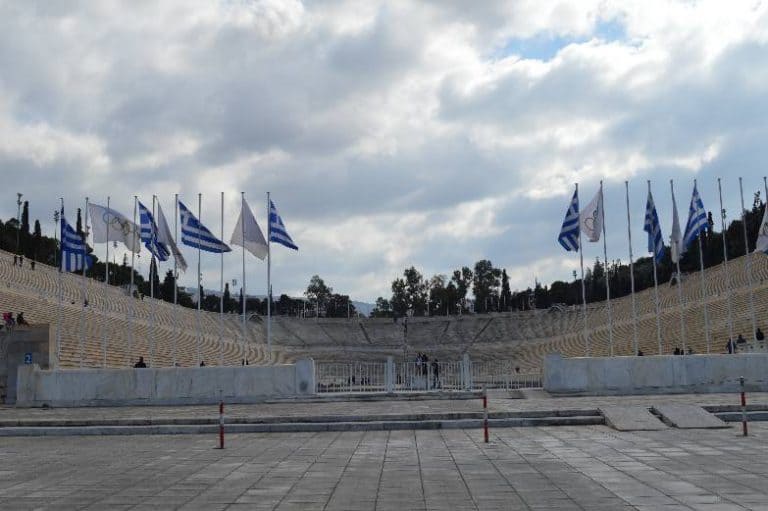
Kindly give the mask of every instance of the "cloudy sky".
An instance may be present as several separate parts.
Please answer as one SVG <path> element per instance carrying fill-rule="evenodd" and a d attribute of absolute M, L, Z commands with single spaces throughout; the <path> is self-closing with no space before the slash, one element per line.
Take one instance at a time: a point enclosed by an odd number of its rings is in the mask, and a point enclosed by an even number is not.
<path fill-rule="evenodd" d="M 610 258 L 628 259 L 624 180 L 629 180 L 635 255 L 646 253 L 642 227 L 647 179 L 651 179 L 666 235 L 671 221 L 669 179 L 675 179 L 681 215 L 685 216 L 694 177 L 707 207 L 717 210 L 717 177 L 722 177 L 728 216 L 739 214 L 738 176 L 744 176 L 748 202 L 768 169 L 768 1 L 577 0 L 569 1 L 301 1 L 296 0 L 34 1 L 0 1 L 0 218 L 14 217 L 17 190 L 31 201 L 31 214 L 52 235 L 52 213 L 62 195 L 71 211 L 87 197 L 131 214 L 134 194 L 148 202 L 155 193 L 170 218 L 174 192 L 195 206 L 198 192 L 203 192 L 203 222 L 219 232 L 219 192 L 225 192 L 225 235 L 228 240 L 239 209 L 239 192 L 244 191 L 263 227 L 265 223 L 265 193 L 270 191 L 300 252 L 274 247 L 273 290 L 299 295 L 313 274 L 320 274 L 335 290 L 367 302 L 390 294 L 389 282 L 412 264 L 430 276 L 485 258 L 509 271 L 514 288 L 569 277 L 579 260 L 561 249 L 555 241 L 575 182 L 579 181 L 585 203 L 604 179 Z M 265 264 L 248 256 L 249 293 L 265 290 Z M 205 287 L 218 286 L 218 257 L 202 256 Z M 225 259 L 225 279 L 240 278 L 240 252 Z M 594 244 L 584 251 L 589 260 L 602 252 Z M 194 273 L 188 271 L 183 283 L 193 284 Z"/>

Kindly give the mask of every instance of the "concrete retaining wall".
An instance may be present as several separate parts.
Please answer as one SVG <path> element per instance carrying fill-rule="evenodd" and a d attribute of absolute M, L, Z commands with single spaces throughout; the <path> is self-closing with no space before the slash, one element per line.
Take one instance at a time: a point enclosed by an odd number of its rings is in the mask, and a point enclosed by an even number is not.
<path fill-rule="evenodd" d="M 221 396 L 229 403 L 241 403 L 256 402 L 271 398 L 306 396 L 315 394 L 315 377 L 314 362 L 310 359 L 302 359 L 291 365 L 182 368 L 107 369 L 58 370 L 52 371 L 42 370 L 36 365 L 18 367 L 16 406 L 40 406 L 44 405 L 64 407 L 85 406 L 154 404 L 204 404 L 217 403 Z"/>
<path fill-rule="evenodd" d="M 545 357 L 543 385 L 546 391 L 561 394 L 599 395 L 660 394 L 692 393 L 735 392 L 739 390 L 739 377 L 744 376 L 747 391 L 768 391 L 768 354 L 751 353 L 732 355 L 639 356 L 604 358 L 564 358 L 557 354 Z"/>

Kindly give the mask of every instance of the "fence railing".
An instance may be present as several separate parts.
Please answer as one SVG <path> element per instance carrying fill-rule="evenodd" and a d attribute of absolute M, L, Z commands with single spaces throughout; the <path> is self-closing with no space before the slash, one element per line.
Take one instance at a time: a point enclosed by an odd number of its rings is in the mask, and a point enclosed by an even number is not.
<path fill-rule="evenodd" d="M 357 393 L 376 392 L 447 391 L 491 389 L 512 389 L 541 387 L 541 375 L 537 373 L 521 373 L 512 361 L 472 362 L 467 358 L 457 362 L 394 362 L 391 358 L 385 362 L 315 363 L 316 392 L 320 393 L 335 392 L 353 392 Z"/>

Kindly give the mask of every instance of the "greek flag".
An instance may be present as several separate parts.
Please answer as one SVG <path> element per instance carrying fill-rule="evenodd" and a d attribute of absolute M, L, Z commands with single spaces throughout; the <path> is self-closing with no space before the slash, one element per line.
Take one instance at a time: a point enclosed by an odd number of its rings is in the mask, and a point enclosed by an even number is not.
<path fill-rule="evenodd" d="M 699 195 L 696 184 L 694 186 L 692 197 L 689 209 L 689 215 L 683 239 L 683 243 L 682 254 L 686 251 L 688 246 L 698 237 L 700 233 L 708 227 L 707 215 L 702 201 Z"/>
<path fill-rule="evenodd" d="M 270 199 L 269 230 L 269 241 L 278 243 L 295 250 L 299 249 L 294 243 L 287 231 L 283 222 L 275 207 L 274 203 Z"/>
<path fill-rule="evenodd" d="M 68 223 L 65 218 L 63 207 L 60 214 L 61 233 L 61 270 L 68 272 L 82 271 L 84 263 L 89 269 L 91 265 L 91 257 L 86 255 L 86 246 L 83 239 Z"/>
<path fill-rule="evenodd" d="M 559 242 L 566 251 L 579 251 L 580 233 L 579 200 L 578 199 L 578 187 L 574 193 L 572 200 L 565 216 L 558 239 Z"/>
<path fill-rule="evenodd" d="M 660 223 L 651 192 L 649 189 L 646 208 L 644 229 L 648 234 L 648 252 L 652 253 L 657 263 L 660 263 L 665 253 L 665 249 L 662 236 Z"/>
<path fill-rule="evenodd" d="M 152 255 L 160 261 L 167 261 L 170 255 L 168 248 L 158 240 L 158 229 L 151 211 L 146 208 L 139 200 L 140 232 L 141 239 Z"/>
<path fill-rule="evenodd" d="M 208 252 L 217 253 L 227 252 L 232 251 L 230 247 L 217 238 L 204 226 L 200 222 L 183 203 L 179 201 L 179 206 L 181 225 L 182 243 L 188 246 Z"/>

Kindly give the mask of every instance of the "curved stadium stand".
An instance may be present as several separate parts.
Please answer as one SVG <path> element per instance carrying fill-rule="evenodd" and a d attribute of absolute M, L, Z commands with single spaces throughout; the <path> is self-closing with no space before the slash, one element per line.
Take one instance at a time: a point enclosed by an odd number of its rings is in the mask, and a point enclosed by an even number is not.
<path fill-rule="evenodd" d="M 318 361 L 381 361 L 389 355 L 410 360 L 419 350 L 444 361 L 457 360 L 466 352 L 475 360 L 512 360 L 524 371 L 540 370 L 544 356 L 557 351 L 565 356 L 584 356 L 585 347 L 580 306 L 559 311 L 542 310 L 478 315 L 418 317 L 395 321 L 391 319 L 302 319 L 278 316 L 273 318 L 273 358 L 277 364 L 308 356 Z M 104 284 L 72 274 L 63 274 L 62 368 L 80 366 L 80 331 L 86 332 L 83 354 L 84 367 L 101 367 L 104 328 L 109 339 L 107 358 L 108 367 L 129 367 L 140 355 L 149 360 L 149 335 L 155 336 L 156 345 L 153 360 L 155 366 L 172 366 L 174 339 L 177 347 L 177 361 L 183 366 L 195 365 L 197 338 L 197 311 L 158 300 L 130 298 L 122 288 L 108 286 Z M 57 323 L 59 271 L 40 263 L 35 268 L 13 266 L 11 253 L 0 252 L 0 311 L 23 312 L 30 323 L 49 324 L 54 337 Z M 708 307 L 713 353 L 723 352 L 728 335 L 726 278 L 722 264 L 705 271 L 705 296 L 701 297 L 699 273 L 685 276 L 682 288 L 686 303 L 685 316 L 687 346 L 697 353 L 706 353 L 702 304 Z M 240 316 L 225 314 L 220 345 L 218 313 L 200 313 L 201 355 L 208 365 L 217 365 L 222 348 L 226 365 L 239 364 L 242 358 Z M 734 334 L 750 339 L 752 330 L 745 257 L 729 262 Z M 682 346 L 677 289 L 665 283 L 659 287 L 664 354 Z M 657 354 L 656 321 L 652 288 L 636 294 L 638 317 L 638 339 L 640 348 L 648 355 Z M 634 355 L 631 298 L 627 296 L 612 301 L 615 355 Z M 607 304 L 597 303 L 588 306 L 588 324 L 592 356 L 608 356 Z M 756 253 L 752 260 L 757 325 L 768 331 L 765 320 L 768 301 L 768 257 Z M 267 363 L 265 319 L 253 315 L 247 326 L 246 356 L 253 365 Z M 135 307 L 133 345 L 129 350 L 129 317 Z M 82 314 L 81 298 L 84 284 L 90 304 Z M 154 330 L 150 330 L 154 305 Z M 106 304 L 106 322 L 102 311 Z"/>

